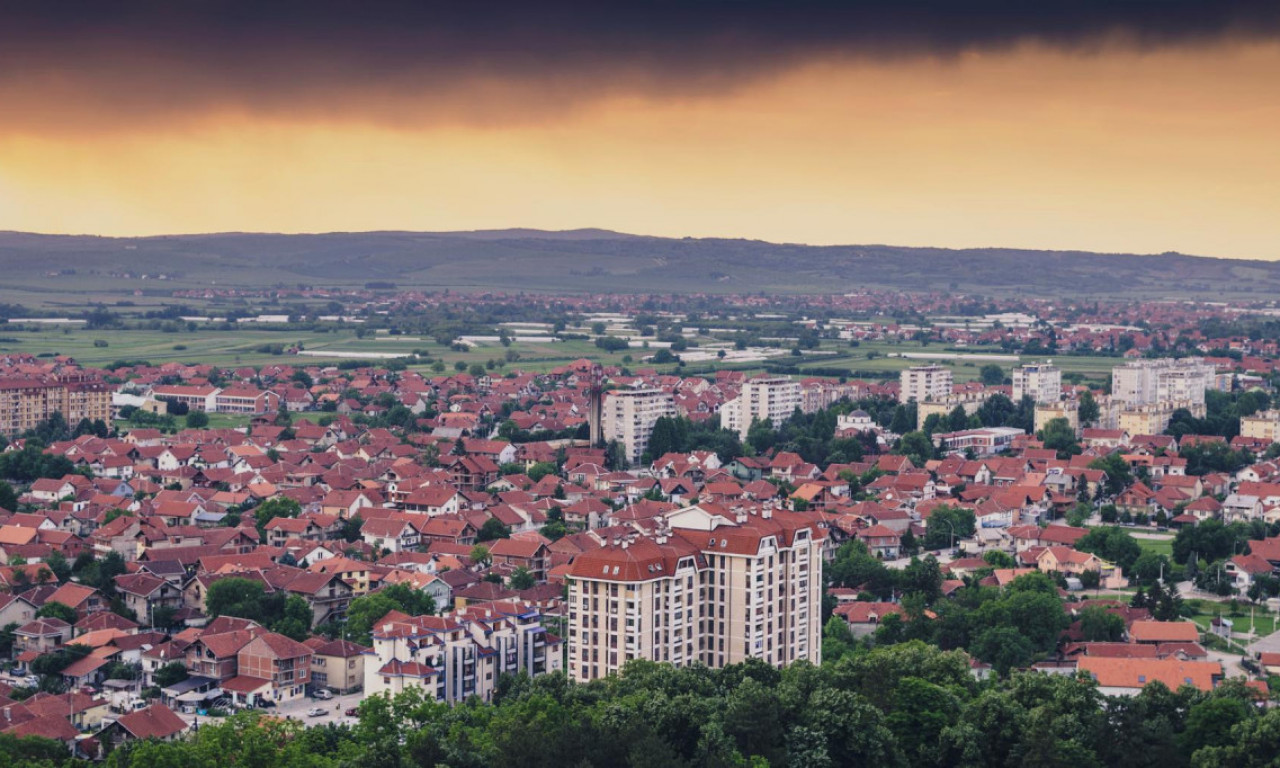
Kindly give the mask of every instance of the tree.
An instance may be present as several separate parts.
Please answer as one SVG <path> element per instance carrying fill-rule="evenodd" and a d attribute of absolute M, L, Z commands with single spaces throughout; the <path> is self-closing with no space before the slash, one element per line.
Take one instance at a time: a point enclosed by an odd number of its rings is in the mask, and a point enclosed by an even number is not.
<path fill-rule="evenodd" d="M 1004 370 L 1000 366 L 993 363 L 989 363 L 982 366 L 980 370 L 980 378 L 983 384 L 989 386 L 996 386 L 1002 384 L 1005 378 Z"/>
<path fill-rule="evenodd" d="M 1012 669 L 1028 666 L 1034 658 L 1035 650 L 1029 639 L 1014 627 L 1008 626 L 993 626 L 982 631 L 973 645 L 972 650 L 975 656 L 991 665 L 998 674 L 1005 677 Z"/>
<path fill-rule="evenodd" d="M 953 546 L 955 542 L 974 536 L 976 528 L 976 519 L 972 510 L 944 505 L 940 505 L 931 511 L 926 521 L 926 533 L 923 544 L 925 550 L 937 550 Z"/>
<path fill-rule="evenodd" d="M 158 629 L 167 629 L 175 626 L 175 618 L 176 610 L 173 606 L 161 605 L 153 608 L 151 620 L 152 626 Z"/>
<path fill-rule="evenodd" d="M 469 554 L 469 558 L 472 563 L 483 564 L 490 562 L 491 557 L 489 548 L 481 544 L 475 544 L 472 548 Z"/>
<path fill-rule="evenodd" d="M 917 467 L 922 467 L 935 456 L 935 451 L 932 441 L 924 431 L 913 431 L 903 435 L 899 442 L 897 452 L 907 457 Z"/>
<path fill-rule="evenodd" d="M 202 429 L 207 427 L 209 423 L 209 418 L 206 412 L 200 411 L 190 411 L 185 418 L 185 424 L 188 429 Z"/>
<path fill-rule="evenodd" d="M 498 519 L 495 517 L 490 517 L 481 527 L 477 533 L 476 541 L 481 542 L 492 541 L 498 539 L 505 539 L 510 537 L 510 529 Z"/>
<path fill-rule="evenodd" d="M 1122 640 L 1125 630 L 1125 624 L 1123 618 L 1097 606 L 1091 606 L 1082 610 L 1080 614 L 1081 632 L 1086 642 L 1116 642 Z"/>
<path fill-rule="evenodd" d="M 254 580 L 236 577 L 229 577 L 214 582 L 208 589 L 205 602 L 208 615 L 212 618 L 225 615 L 238 617 L 261 623 L 265 622 L 264 609 L 265 591 L 262 583 Z"/>
<path fill-rule="evenodd" d="M 156 669 L 152 676 L 153 682 L 160 687 L 168 687 L 174 685 L 187 679 L 189 675 L 184 663 L 180 661 L 172 661 Z"/>
<path fill-rule="evenodd" d="M 1113 527 L 1098 527 L 1092 529 L 1077 541 L 1075 547 L 1079 551 L 1094 554 L 1103 559 L 1116 564 L 1127 574 L 1142 554 L 1142 548 L 1127 530 Z"/>
<path fill-rule="evenodd" d="M 427 594 L 403 584 L 396 584 L 354 599 L 348 607 L 345 637 L 365 645 L 371 645 L 371 632 L 376 623 L 393 610 L 416 616 L 434 614 L 436 609 L 433 599 Z"/>
<path fill-rule="evenodd" d="M 1059 459 L 1065 459 L 1080 453 L 1081 449 L 1077 441 L 1075 431 L 1067 420 L 1061 417 L 1049 420 L 1036 436 L 1043 442 L 1045 448 L 1057 451 Z"/>
<path fill-rule="evenodd" d="M 1091 391 L 1087 390 L 1081 396 L 1079 401 L 1078 418 L 1079 424 L 1083 427 L 1095 424 L 1100 416 L 1100 408 Z"/>
<path fill-rule="evenodd" d="M 1113 497 L 1117 496 L 1125 490 L 1132 482 L 1132 473 L 1129 465 L 1119 453 L 1114 453 L 1095 459 L 1089 464 L 1089 468 L 1103 471 L 1106 475 L 1106 493 Z"/>
<path fill-rule="evenodd" d="M 274 518 L 296 518 L 301 512 L 301 505 L 294 499 L 282 496 L 276 496 L 263 501 L 254 510 L 254 516 L 255 524 L 261 536 L 265 539 L 265 526 Z"/>
<path fill-rule="evenodd" d="M 78 620 L 76 612 L 72 607 L 56 601 L 50 601 L 43 604 L 37 611 L 35 615 L 42 618 L 45 617 L 60 619 L 68 624 L 75 624 Z"/>
<path fill-rule="evenodd" d="M 522 566 L 515 569 L 510 576 L 508 582 L 509 587 L 514 590 L 524 590 L 532 588 L 536 583 L 534 576 L 527 568 Z"/>
<path fill-rule="evenodd" d="M 5 482 L 0 481 L 0 510 L 15 511 L 18 506 L 18 497 L 12 486 Z"/>

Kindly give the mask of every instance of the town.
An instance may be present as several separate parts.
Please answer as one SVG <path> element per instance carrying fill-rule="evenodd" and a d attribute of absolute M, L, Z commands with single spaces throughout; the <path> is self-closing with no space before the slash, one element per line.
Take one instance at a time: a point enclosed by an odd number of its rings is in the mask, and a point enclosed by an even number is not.
<path fill-rule="evenodd" d="M 866 319 L 813 318 L 816 296 L 806 315 L 776 315 L 769 300 L 721 337 L 668 306 L 653 321 L 619 308 L 633 299 L 596 298 L 557 328 L 529 320 L 437 341 L 456 355 L 499 354 L 582 334 L 601 354 L 523 367 L 520 353 L 490 364 L 443 365 L 444 353 L 302 355 L 311 345 L 282 344 L 241 365 L 124 360 L 100 368 L 68 355 L 0 351 L 0 659 L 0 734 L 53 740 L 79 759 L 101 759 L 136 741 L 187 739 L 243 710 L 317 726 L 355 726 L 374 701 L 501 702 L 515 680 L 563 677 L 582 686 L 626 676 L 644 662 L 727 671 L 744 664 L 821 666 L 917 647 L 955 655 L 969 686 L 1018 674 L 1091 679 L 1102 696 L 1137 697 L 1154 684 L 1213 702 L 1230 692 L 1252 708 L 1269 706 L 1280 669 L 1280 425 L 1270 307 L 1181 303 L 1079 307 L 974 302 L 981 313 L 960 324 L 947 319 L 961 301 L 873 294 L 829 299 L 830 310 Z M 832 370 L 837 354 L 879 344 L 920 351 L 860 358 L 868 379 Z M 357 292 L 330 322 L 392 322 Z M 11 319 L 23 342 L 61 337 Z M 742 328 L 764 320 L 783 338 L 743 337 Z M 906 305 L 920 307 L 910 323 L 876 318 Z M 365 350 L 394 335 L 361 327 Z M 148 332 L 116 320 L 115 339 Z M 289 312 L 285 339 L 307 315 Z M 226 320 L 200 317 L 186 333 Z M 959 351 L 930 356 L 931 342 Z"/>

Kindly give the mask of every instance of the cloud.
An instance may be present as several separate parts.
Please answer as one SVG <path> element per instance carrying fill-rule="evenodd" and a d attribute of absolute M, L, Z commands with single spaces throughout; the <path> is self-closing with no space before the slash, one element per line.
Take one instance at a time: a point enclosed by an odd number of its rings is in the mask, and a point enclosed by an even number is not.
<path fill-rule="evenodd" d="M 1109 44 L 1150 47 L 1235 38 L 1275 37 L 1280 29 L 1280 5 L 1270 0 L 984 0 L 851 0 L 840 2 L 738 0 L 629 3 L 513 0 L 430 2 L 406 0 L 316 1 L 212 0 L 49 0 L 7 10 L 0 26 L 0 125 L 95 129 L 229 111 L 292 117 L 304 114 L 408 123 L 446 119 L 496 123 L 549 114 L 609 95 L 676 96 L 721 90 L 814 59 L 938 56 L 1031 43 L 1085 51 Z"/>

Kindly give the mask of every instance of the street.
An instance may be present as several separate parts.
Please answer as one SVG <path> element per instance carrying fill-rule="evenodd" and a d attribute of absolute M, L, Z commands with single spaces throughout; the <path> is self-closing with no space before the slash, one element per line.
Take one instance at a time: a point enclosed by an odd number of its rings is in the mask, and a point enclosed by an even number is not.
<path fill-rule="evenodd" d="M 315 726 L 329 723 L 353 725 L 357 722 L 357 718 L 347 716 L 343 714 L 347 709 L 357 707 L 363 698 L 363 694 L 359 692 L 336 697 L 327 701 L 309 697 L 305 697 L 292 701 L 279 704 L 275 707 L 258 711 L 266 714 L 296 720 L 308 726 Z M 206 724 L 212 722 L 219 722 L 223 718 L 195 715 L 178 712 L 179 716 L 189 723 Z M 325 709 L 326 713 L 321 716 L 312 717 L 307 715 L 307 711 L 317 707 Z"/>

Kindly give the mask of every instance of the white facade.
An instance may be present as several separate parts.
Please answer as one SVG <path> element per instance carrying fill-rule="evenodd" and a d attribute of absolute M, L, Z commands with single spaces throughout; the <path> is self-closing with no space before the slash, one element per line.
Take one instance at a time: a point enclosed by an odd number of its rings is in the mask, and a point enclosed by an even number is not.
<path fill-rule="evenodd" d="M 769 419 L 775 427 L 789 418 L 796 409 L 802 406 L 801 384 L 786 377 L 762 377 L 749 380 L 744 383 L 739 396 L 724 403 L 720 410 L 720 423 L 723 428 L 737 432 L 741 439 L 746 439 L 747 433 L 753 421 Z"/>
<path fill-rule="evenodd" d="M 1134 361 L 1113 369 L 1112 396 L 1126 406 L 1139 406 L 1172 401 L 1186 401 L 1203 404 L 1206 390 L 1214 387 L 1216 379 L 1214 367 L 1200 358 L 1164 359 Z"/>
<path fill-rule="evenodd" d="M 623 445 L 629 462 L 633 464 L 639 462 L 647 448 L 654 424 L 661 417 L 675 417 L 676 411 L 673 397 L 670 393 L 656 389 L 638 389 L 606 392 L 603 403 L 603 438 L 609 441 L 615 440 Z"/>
<path fill-rule="evenodd" d="M 940 400 L 950 395 L 952 391 L 953 375 L 951 369 L 938 365 L 928 365 L 909 368 L 901 372 L 899 401 L 903 403 L 911 401 L 922 402 Z"/>
<path fill-rule="evenodd" d="M 1012 371 L 1012 385 L 1013 401 L 1018 404 L 1024 396 L 1031 396 L 1036 404 L 1054 403 L 1061 399 L 1062 391 L 1061 380 L 1061 370 L 1050 363 L 1026 364 Z"/>

